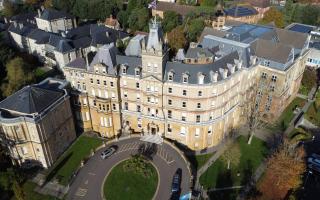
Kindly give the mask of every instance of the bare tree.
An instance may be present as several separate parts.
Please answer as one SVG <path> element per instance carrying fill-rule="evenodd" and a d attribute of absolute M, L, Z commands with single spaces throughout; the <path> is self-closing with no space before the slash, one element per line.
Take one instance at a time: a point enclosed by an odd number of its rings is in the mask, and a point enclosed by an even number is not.
<path fill-rule="evenodd" d="M 223 153 L 221 157 L 227 164 L 227 169 L 230 169 L 230 165 L 237 166 L 240 162 L 241 153 L 240 146 L 238 143 L 234 143 L 230 144 L 227 150 Z"/>

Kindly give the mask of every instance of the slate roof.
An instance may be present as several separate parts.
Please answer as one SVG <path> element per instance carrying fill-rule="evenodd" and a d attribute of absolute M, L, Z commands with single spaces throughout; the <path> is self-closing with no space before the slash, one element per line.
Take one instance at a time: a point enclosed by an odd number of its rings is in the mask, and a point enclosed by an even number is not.
<path fill-rule="evenodd" d="M 81 57 L 78 57 L 66 65 L 66 67 L 81 69 L 86 69 L 87 66 L 85 58 Z"/>
<path fill-rule="evenodd" d="M 199 37 L 199 41 L 202 41 L 204 37 L 204 36 L 209 35 L 213 35 L 219 37 L 226 37 L 224 36 L 228 33 L 227 32 L 218 30 L 216 29 L 214 29 L 210 27 L 205 27 L 201 34 L 200 39 Z"/>
<path fill-rule="evenodd" d="M 116 60 L 116 56 L 118 52 L 116 47 L 115 47 L 113 43 L 112 44 L 101 46 L 98 51 L 94 57 L 91 63 L 90 62 L 90 67 L 93 68 L 96 64 L 100 63 L 105 65 L 107 70 L 107 74 L 116 75 L 117 73 L 116 69 L 115 71 L 115 66 L 117 65 Z"/>
<path fill-rule="evenodd" d="M 22 36 L 27 36 L 30 32 L 34 30 L 34 28 L 29 26 L 26 26 L 22 24 L 15 24 L 13 23 L 9 26 L 8 31 L 18 34 Z"/>
<path fill-rule="evenodd" d="M 185 56 L 187 58 L 195 58 L 208 57 L 212 57 L 214 56 L 213 53 L 208 50 L 209 49 L 197 47 L 195 48 L 189 48 Z"/>
<path fill-rule="evenodd" d="M 55 102 L 65 94 L 66 93 L 62 90 L 53 90 L 40 87 L 42 86 L 34 85 L 30 85 L 32 86 L 27 86 L 0 102 L 0 109 L 27 114 L 40 113 L 45 109 L 52 105 Z"/>
<path fill-rule="evenodd" d="M 238 17 L 243 17 L 247 16 L 256 15 L 258 14 L 258 11 L 254 8 L 250 6 L 242 5 L 238 5 L 233 7 L 232 7 L 228 9 L 225 9 L 224 12 L 227 16 Z"/>
<path fill-rule="evenodd" d="M 235 50 L 233 52 L 212 63 L 206 64 L 188 64 L 180 62 L 167 62 L 165 71 L 165 75 L 164 79 L 167 81 L 169 71 L 174 73 L 173 80 L 173 82 L 177 82 L 182 83 L 182 77 L 184 73 L 188 73 L 189 74 L 188 83 L 193 84 L 198 84 L 198 74 L 200 73 L 204 75 L 204 84 L 212 83 L 211 82 L 211 77 L 210 72 L 219 72 L 219 68 L 227 68 L 227 64 L 234 64 L 234 60 L 239 58 L 238 54 Z M 219 73 L 218 80 L 222 79 Z M 227 75 L 230 75 L 230 71 L 229 74 Z"/>
<path fill-rule="evenodd" d="M 131 56 L 120 55 L 116 55 L 116 61 L 118 65 L 124 64 L 124 65 L 128 66 L 127 70 L 127 74 L 130 75 L 135 75 L 135 68 L 143 66 L 142 65 L 142 61 L 141 57 Z"/>
<path fill-rule="evenodd" d="M 125 51 L 125 54 L 128 56 L 139 56 L 141 55 L 142 47 L 146 45 L 146 41 L 145 40 L 146 36 L 144 35 L 139 35 L 141 34 L 137 35 L 130 40 L 127 47 Z"/>
<path fill-rule="evenodd" d="M 41 13 L 40 17 L 39 18 L 41 19 L 50 21 L 63 18 L 73 18 L 73 16 L 63 11 L 60 11 L 52 9 L 44 9 Z"/>
<path fill-rule="evenodd" d="M 259 39 L 253 43 L 251 47 L 255 55 L 262 58 L 280 63 L 284 64 L 287 63 L 290 53 L 291 55 L 292 47 L 279 43 L 274 43 L 266 40 L 260 39 Z"/>

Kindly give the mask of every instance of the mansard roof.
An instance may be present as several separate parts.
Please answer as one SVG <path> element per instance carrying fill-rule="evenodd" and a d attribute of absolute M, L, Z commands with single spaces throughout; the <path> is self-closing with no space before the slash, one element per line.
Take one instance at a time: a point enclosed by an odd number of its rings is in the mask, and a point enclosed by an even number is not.
<path fill-rule="evenodd" d="M 39 18 L 42 19 L 50 21 L 57 19 L 66 18 L 73 18 L 73 16 L 63 11 L 60 11 L 52 9 L 45 9 L 41 12 L 41 16 L 40 14 Z"/>

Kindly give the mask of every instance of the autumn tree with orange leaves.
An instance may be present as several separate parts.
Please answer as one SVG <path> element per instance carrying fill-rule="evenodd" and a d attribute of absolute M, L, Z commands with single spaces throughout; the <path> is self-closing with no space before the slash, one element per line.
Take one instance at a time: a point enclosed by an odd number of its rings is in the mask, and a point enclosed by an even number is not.
<path fill-rule="evenodd" d="M 273 155 L 269 159 L 267 163 L 267 168 L 264 176 L 261 181 L 258 185 L 258 189 L 262 195 L 255 199 L 264 200 L 275 200 L 284 199 L 288 192 L 293 191 L 299 187 L 302 183 L 302 175 L 306 169 L 305 160 L 304 162 L 305 152 L 302 146 L 298 147 L 290 143 L 286 138 L 283 143 Z"/>

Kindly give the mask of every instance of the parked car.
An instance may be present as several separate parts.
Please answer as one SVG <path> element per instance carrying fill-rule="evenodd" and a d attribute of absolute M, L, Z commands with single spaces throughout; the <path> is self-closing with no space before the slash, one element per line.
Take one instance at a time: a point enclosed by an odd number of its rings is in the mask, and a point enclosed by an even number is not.
<path fill-rule="evenodd" d="M 316 165 L 320 167 L 320 158 L 312 156 L 310 157 L 309 157 L 307 161 L 308 163 L 309 164 Z"/>
<path fill-rule="evenodd" d="M 320 174 L 320 166 L 318 165 L 308 164 L 308 168 L 312 170 L 312 171 L 318 173 L 316 174 Z"/>
<path fill-rule="evenodd" d="M 112 155 L 116 152 L 116 147 L 114 146 L 112 146 L 108 148 L 101 153 L 101 157 L 102 159 L 106 159 Z"/>
<path fill-rule="evenodd" d="M 175 172 L 175 173 L 173 177 L 172 186 L 171 192 L 172 191 L 174 193 L 176 193 L 180 191 L 181 178 L 182 174 L 181 172 L 182 172 L 180 168 Z"/>

